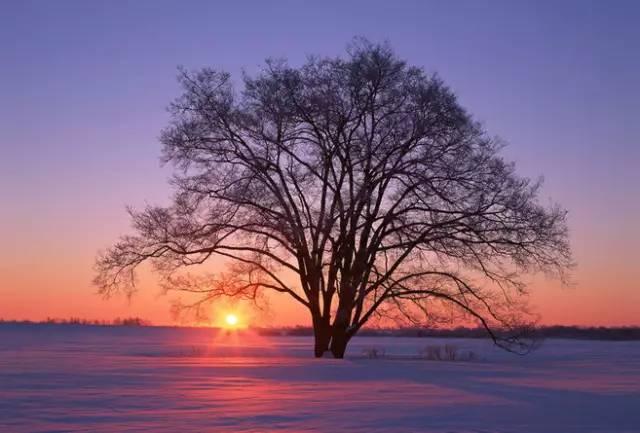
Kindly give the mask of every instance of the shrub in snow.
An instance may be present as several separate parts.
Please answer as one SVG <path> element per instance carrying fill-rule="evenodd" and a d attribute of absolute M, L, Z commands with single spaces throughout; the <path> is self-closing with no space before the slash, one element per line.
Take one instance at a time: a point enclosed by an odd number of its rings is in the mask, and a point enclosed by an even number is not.
<path fill-rule="evenodd" d="M 441 346 L 437 345 L 426 345 L 419 353 L 419 355 L 423 358 L 429 360 L 440 360 L 442 359 L 441 350 Z"/>
<path fill-rule="evenodd" d="M 455 361 L 457 358 L 458 354 L 458 350 L 456 346 L 446 344 L 444 347 L 444 356 L 445 360 L 451 361 Z"/>
<path fill-rule="evenodd" d="M 362 350 L 362 355 L 370 359 L 375 359 L 385 357 L 386 353 L 385 349 L 376 347 L 369 347 L 371 348 L 366 348 Z"/>
<path fill-rule="evenodd" d="M 457 346 L 447 344 L 443 345 L 428 345 L 426 346 L 418 352 L 418 356 L 423 359 L 441 361 L 473 361 L 478 359 L 477 355 L 472 351 L 462 351 L 458 350 Z"/>

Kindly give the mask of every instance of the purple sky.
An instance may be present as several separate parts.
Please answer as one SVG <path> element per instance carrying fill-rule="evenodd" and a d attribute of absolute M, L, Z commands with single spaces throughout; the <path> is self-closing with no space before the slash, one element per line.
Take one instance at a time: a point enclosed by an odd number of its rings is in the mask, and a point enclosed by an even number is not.
<path fill-rule="evenodd" d="M 176 65 L 195 68 L 207 65 L 223 68 L 235 74 L 255 71 L 266 57 L 285 57 L 296 66 L 309 54 L 340 55 L 353 36 L 360 35 L 375 41 L 389 40 L 401 57 L 430 71 L 437 71 L 457 93 L 461 101 L 490 131 L 510 143 L 505 155 L 516 161 L 522 174 L 545 177 L 544 198 L 558 202 L 570 211 L 570 226 L 578 267 L 575 290 L 541 287 L 536 302 L 547 321 L 560 322 L 566 309 L 573 308 L 575 322 L 640 324 L 635 316 L 640 309 L 640 92 L 640 1 L 435 2 L 329 1 L 306 2 L 116 1 L 6 1 L 0 7 L 0 242 L 0 317 L 83 314 L 83 306 L 91 304 L 97 312 L 102 302 L 91 294 L 91 266 L 95 253 L 128 229 L 128 220 L 123 206 L 165 201 L 169 191 L 165 181 L 169 170 L 160 168 L 158 135 L 168 118 L 165 107 L 177 94 Z M 129 305 L 121 315 L 149 314 L 161 320 L 168 309 L 164 300 L 154 308 Z"/>

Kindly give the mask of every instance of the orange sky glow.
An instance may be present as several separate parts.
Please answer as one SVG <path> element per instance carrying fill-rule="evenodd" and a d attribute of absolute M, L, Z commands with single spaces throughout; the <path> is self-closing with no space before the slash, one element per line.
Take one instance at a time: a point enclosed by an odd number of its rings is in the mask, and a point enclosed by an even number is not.
<path fill-rule="evenodd" d="M 59 255 L 54 248 L 50 253 L 23 257 L 21 262 L 8 264 L 10 257 L 3 257 L 0 317 L 6 320 L 60 318 L 78 317 L 94 320 L 111 320 L 117 317 L 141 317 L 158 325 L 193 324 L 192 321 L 176 321 L 170 311 L 171 301 L 176 298 L 175 294 L 161 295 L 154 277 L 147 275 L 142 279 L 139 291 L 129 300 L 122 295 L 105 300 L 96 294 L 96 289 L 91 286 L 93 250 L 86 245 L 83 252 L 82 248 Z M 637 280 L 632 265 L 618 262 L 609 257 L 582 254 L 582 264 L 575 270 L 572 286 L 562 286 L 559 282 L 542 277 L 536 278 L 530 283 L 530 301 L 534 311 L 540 315 L 542 324 L 625 326 L 639 325 L 640 295 L 636 289 Z M 237 305 L 224 300 L 211 307 L 210 324 L 219 326 L 228 312 L 235 312 L 244 324 L 259 326 L 283 326 L 310 325 L 305 309 L 283 295 L 270 295 L 267 309 L 256 309 L 246 303 Z"/>

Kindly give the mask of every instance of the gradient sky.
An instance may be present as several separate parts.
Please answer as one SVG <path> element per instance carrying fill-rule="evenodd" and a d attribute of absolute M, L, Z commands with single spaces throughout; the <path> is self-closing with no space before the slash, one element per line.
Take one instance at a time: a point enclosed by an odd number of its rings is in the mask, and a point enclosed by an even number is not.
<path fill-rule="evenodd" d="M 545 323 L 611 325 L 640 325 L 640 30 L 640 1 L 435 2 L 419 1 L 214 2 L 206 1 L 4 1 L 0 7 L 0 284 L 0 318 L 11 319 L 79 316 L 96 319 L 139 315 L 158 323 L 170 323 L 168 297 L 159 297 L 152 279 L 145 280 L 143 292 L 129 303 L 123 299 L 102 300 L 90 284 L 95 253 L 129 229 L 125 206 L 167 202 L 169 169 L 160 167 L 158 134 L 169 118 L 164 108 L 178 93 L 176 65 L 195 68 L 207 65 L 223 68 L 235 74 L 255 71 L 266 57 L 286 57 L 294 66 L 303 62 L 307 54 L 340 55 L 353 36 L 360 35 L 375 41 L 389 40 L 401 57 L 430 71 L 437 71 L 457 93 L 460 100 L 490 131 L 508 141 L 507 157 L 517 162 L 521 175 L 545 177 L 544 200 L 559 202 L 568 209 L 571 238 L 578 266 L 570 289 L 542 278 L 532 281 L 532 302 Z M 277 300 L 266 324 L 305 323 L 305 313 Z"/>

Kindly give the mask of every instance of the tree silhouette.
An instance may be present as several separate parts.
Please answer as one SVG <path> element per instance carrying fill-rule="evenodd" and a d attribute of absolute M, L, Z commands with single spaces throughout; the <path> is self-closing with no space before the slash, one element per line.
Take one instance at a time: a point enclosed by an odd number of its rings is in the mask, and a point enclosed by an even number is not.
<path fill-rule="evenodd" d="M 198 303 L 224 296 L 253 299 L 266 289 L 285 293 L 308 309 L 315 333 L 315 356 L 321 356 L 329 349 L 335 357 L 343 357 L 348 342 L 370 318 L 382 316 L 422 323 L 456 313 L 485 327 L 495 342 L 511 350 L 522 350 L 524 342 L 511 333 L 526 324 L 520 300 L 525 291 L 520 274 L 541 271 L 562 277 L 571 264 L 564 210 L 556 206 L 542 206 L 537 199 L 540 183 L 516 176 L 513 165 L 500 158 L 500 142 L 490 137 L 458 103 L 455 96 L 440 79 L 401 61 L 389 47 L 359 39 L 350 46 L 346 58 L 311 58 L 298 69 L 280 61 L 269 61 L 256 77 L 243 76 L 241 92 L 235 92 L 229 74 L 208 68 L 192 73 L 182 70 L 179 78 L 184 93 L 169 106 L 173 121 L 162 133 L 163 160 L 177 167 L 172 183 L 176 191 L 172 205 L 131 212 L 136 235 L 124 237 L 98 258 L 96 283 L 104 295 L 135 290 L 135 268 L 150 260 L 169 287 L 202 295 Z M 216 256 L 224 258 L 229 267 L 214 274 L 193 273 L 183 270 Z"/>

